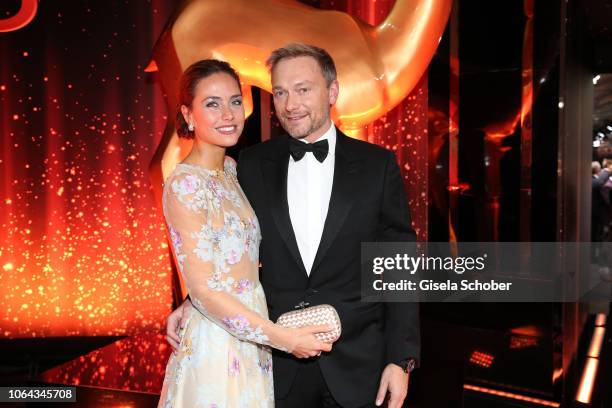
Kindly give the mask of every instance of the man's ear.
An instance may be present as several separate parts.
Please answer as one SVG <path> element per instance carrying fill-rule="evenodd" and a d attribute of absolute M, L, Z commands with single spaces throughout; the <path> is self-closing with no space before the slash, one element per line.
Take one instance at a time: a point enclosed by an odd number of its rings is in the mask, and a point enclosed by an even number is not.
<path fill-rule="evenodd" d="M 339 91 L 339 84 L 337 80 L 334 80 L 330 83 L 329 88 L 329 104 L 333 106 L 336 102 L 338 97 Z"/>

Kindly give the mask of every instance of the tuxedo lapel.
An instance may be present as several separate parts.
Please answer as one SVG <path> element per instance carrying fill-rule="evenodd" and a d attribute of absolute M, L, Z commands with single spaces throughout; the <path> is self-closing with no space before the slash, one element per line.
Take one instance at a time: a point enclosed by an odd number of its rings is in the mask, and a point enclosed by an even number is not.
<path fill-rule="evenodd" d="M 352 195 L 355 193 L 358 182 L 362 161 L 352 157 L 348 148 L 346 141 L 347 137 L 337 130 L 337 137 L 335 157 L 334 174 L 332 189 L 328 211 L 321 239 L 310 274 L 311 277 L 323 259 L 344 223 L 353 205 L 353 200 Z"/>
<path fill-rule="evenodd" d="M 269 209 L 279 232 L 289 251 L 299 266 L 301 271 L 306 275 L 306 270 L 299 252 L 295 235 L 291 222 L 289 212 L 287 196 L 287 180 L 289 157 L 288 148 L 282 151 L 282 147 L 287 147 L 284 143 L 275 156 L 266 158 L 262 160 L 262 171 L 265 185 L 269 195 Z"/>

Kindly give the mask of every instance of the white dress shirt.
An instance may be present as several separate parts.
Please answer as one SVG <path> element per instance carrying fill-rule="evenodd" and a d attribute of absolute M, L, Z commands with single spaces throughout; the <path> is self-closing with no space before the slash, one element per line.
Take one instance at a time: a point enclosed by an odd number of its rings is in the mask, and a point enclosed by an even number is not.
<path fill-rule="evenodd" d="M 321 239 L 328 211 L 332 188 L 334 172 L 336 139 L 336 130 L 332 122 L 329 130 L 319 138 L 316 142 L 327 139 L 329 147 L 329 153 L 322 163 L 317 160 L 311 152 L 307 152 L 301 160 L 296 161 L 290 156 L 289 160 L 287 180 L 287 194 L 290 218 L 300 254 L 308 275 L 310 274 Z M 309 142 L 299 139 L 305 143 Z"/>

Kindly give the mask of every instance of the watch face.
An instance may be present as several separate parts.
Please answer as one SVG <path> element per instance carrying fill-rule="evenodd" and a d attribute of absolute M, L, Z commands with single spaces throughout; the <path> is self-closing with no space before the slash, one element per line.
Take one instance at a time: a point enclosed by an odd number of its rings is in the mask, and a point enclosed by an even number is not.
<path fill-rule="evenodd" d="M 414 369 L 416 366 L 416 361 L 414 358 L 410 358 L 410 359 L 402 361 L 400 364 L 401 368 L 403 369 L 405 373 L 409 373 L 414 370 Z"/>
<path fill-rule="evenodd" d="M 406 371 L 409 372 L 413 371 L 416 365 L 416 363 L 415 359 L 411 359 L 407 361 L 406 367 Z"/>

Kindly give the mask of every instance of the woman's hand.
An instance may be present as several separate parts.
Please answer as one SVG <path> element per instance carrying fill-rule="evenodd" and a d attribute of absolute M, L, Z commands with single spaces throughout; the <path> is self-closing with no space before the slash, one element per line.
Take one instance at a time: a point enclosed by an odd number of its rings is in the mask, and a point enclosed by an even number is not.
<path fill-rule="evenodd" d="M 332 331 L 333 327 L 326 325 L 316 325 L 314 326 L 308 326 L 300 328 L 286 328 L 287 332 L 287 350 L 297 358 L 308 358 L 317 356 L 321 354 L 321 352 L 330 352 L 332 349 L 332 344 L 318 340 L 315 336 L 316 333 L 322 333 Z"/>

